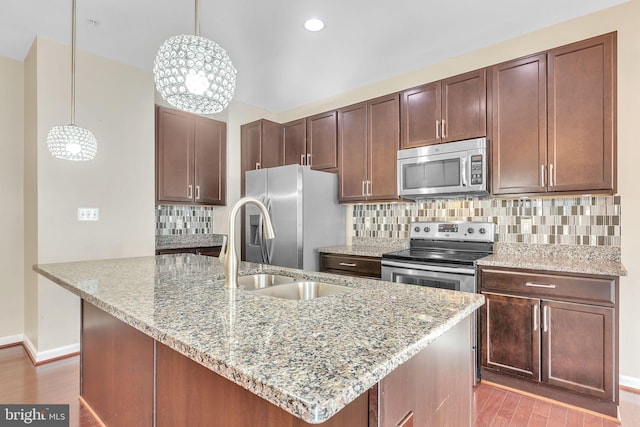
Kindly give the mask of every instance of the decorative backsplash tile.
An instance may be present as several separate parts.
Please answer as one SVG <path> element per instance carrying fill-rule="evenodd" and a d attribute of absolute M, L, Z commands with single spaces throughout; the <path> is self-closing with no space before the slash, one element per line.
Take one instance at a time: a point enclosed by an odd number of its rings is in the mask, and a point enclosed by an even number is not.
<path fill-rule="evenodd" d="M 180 206 L 162 205 L 156 207 L 156 236 L 177 235 L 202 234 L 208 234 L 212 233 L 213 223 L 213 207 L 209 206 Z"/>
<path fill-rule="evenodd" d="M 353 225 L 354 237 L 409 239 L 410 223 L 416 221 L 481 221 L 492 222 L 497 225 L 497 241 L 507 243 L 563 244 L 606 246 L 620 246 L 621 242 L 621 203 L 620 196 L 583 196 L 579 197 L 514 199 L 491 199 L 485 198 L 438 200 L 428 200 L 411 203 L 397 203 L 366 205 L 355 205 L 353 211 Z M 531 233 L 524 233 L 521 224 L 523 218 L 531 218 Z"/>

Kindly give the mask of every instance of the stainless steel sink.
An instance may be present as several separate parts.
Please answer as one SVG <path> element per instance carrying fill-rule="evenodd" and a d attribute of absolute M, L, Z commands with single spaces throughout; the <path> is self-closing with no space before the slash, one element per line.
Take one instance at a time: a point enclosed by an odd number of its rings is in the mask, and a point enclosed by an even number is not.
<path fill-rule="evenodd" d="M 238 285 L 248 290 L 260 289 L 282 284 L 291 283 L 295 280 L 293 277 L 271 274 L 253 274 L 255 275 L 241 276 L 238 277 Z"/>
<path fill-rule="evenodd" d="M 344 286 L 324 283 L 311 281 L 298 281 L 298 282 L 276 285 L 254 291 L 257 293 L 274 297 L 293 300 L 307 300 L 325 296 L 338 293 L 343 293 L 351 291 L 352 289 Z"/>

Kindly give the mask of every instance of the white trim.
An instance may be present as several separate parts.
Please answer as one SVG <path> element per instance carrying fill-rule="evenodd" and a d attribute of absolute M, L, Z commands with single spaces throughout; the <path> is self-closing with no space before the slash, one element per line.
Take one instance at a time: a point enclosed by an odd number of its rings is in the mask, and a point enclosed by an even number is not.
<path fill-rule="evenodd" d="M 6 346 L 16 344 L 20 344 L 24 341 L 25 337 L 24 334 L 19 334 L 15 335 L 2 337 L 0 337 L 0 347 L 2 346 Z"/>
<path fill-rule="evenodd" d="M 640 390 L 640 378 L 630 377 L 631 376 L 620 375 L 620 385 L 638 390 Z"/>
<path fill-rule="evenodd" d="M 80 344 L 73 344 L 48 350 L 40 352 L 38 352 L 32 342 L 25 335 L 23 343 L 26 350 L 29 354 L 32 360 L 34 360 L 36 364 L 44 362 L 49 360 L 66 356 L 72 354 L 80 352 Z"/>

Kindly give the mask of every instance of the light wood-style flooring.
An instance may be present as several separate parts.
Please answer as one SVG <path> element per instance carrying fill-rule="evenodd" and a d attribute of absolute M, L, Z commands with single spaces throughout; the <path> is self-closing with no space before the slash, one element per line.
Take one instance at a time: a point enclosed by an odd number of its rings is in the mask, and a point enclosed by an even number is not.
<path fill-rule="evenodd" d="M 7 404 L 15 403 L 70 404 L 70 427 L 97 427 L 98 425 L 87 410 L 79 402 L 79 355 L 37 366 L 33 365 L 22 346 L 0 347 L 0 403 Z M 616 423 L 587 413 L 491 386 L 487 384 L 481 384 L 474 389 L 473 404 L 474 427 L 491 426 L 556 427 L 616 427 Z M 640 395 L 621 390 L 620 397 L 620 410 L 623 427 L 631 427 L 640 426 Z"/>

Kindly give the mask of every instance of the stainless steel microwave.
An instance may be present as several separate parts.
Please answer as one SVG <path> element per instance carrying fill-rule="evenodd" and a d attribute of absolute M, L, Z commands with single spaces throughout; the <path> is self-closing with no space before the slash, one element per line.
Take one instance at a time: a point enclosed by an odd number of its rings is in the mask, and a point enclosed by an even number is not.
<path fill-rule="evenodd" d="M 487 142 L 486 138 L 473 139 L 414 148 L 398 151 L 397 160 L 397 177 L 398 193 L 402 198 L 415 199 L 433 198 L 451 196 L 462 196 L 487 195 L 489 191 L 487 165 Z"/>

